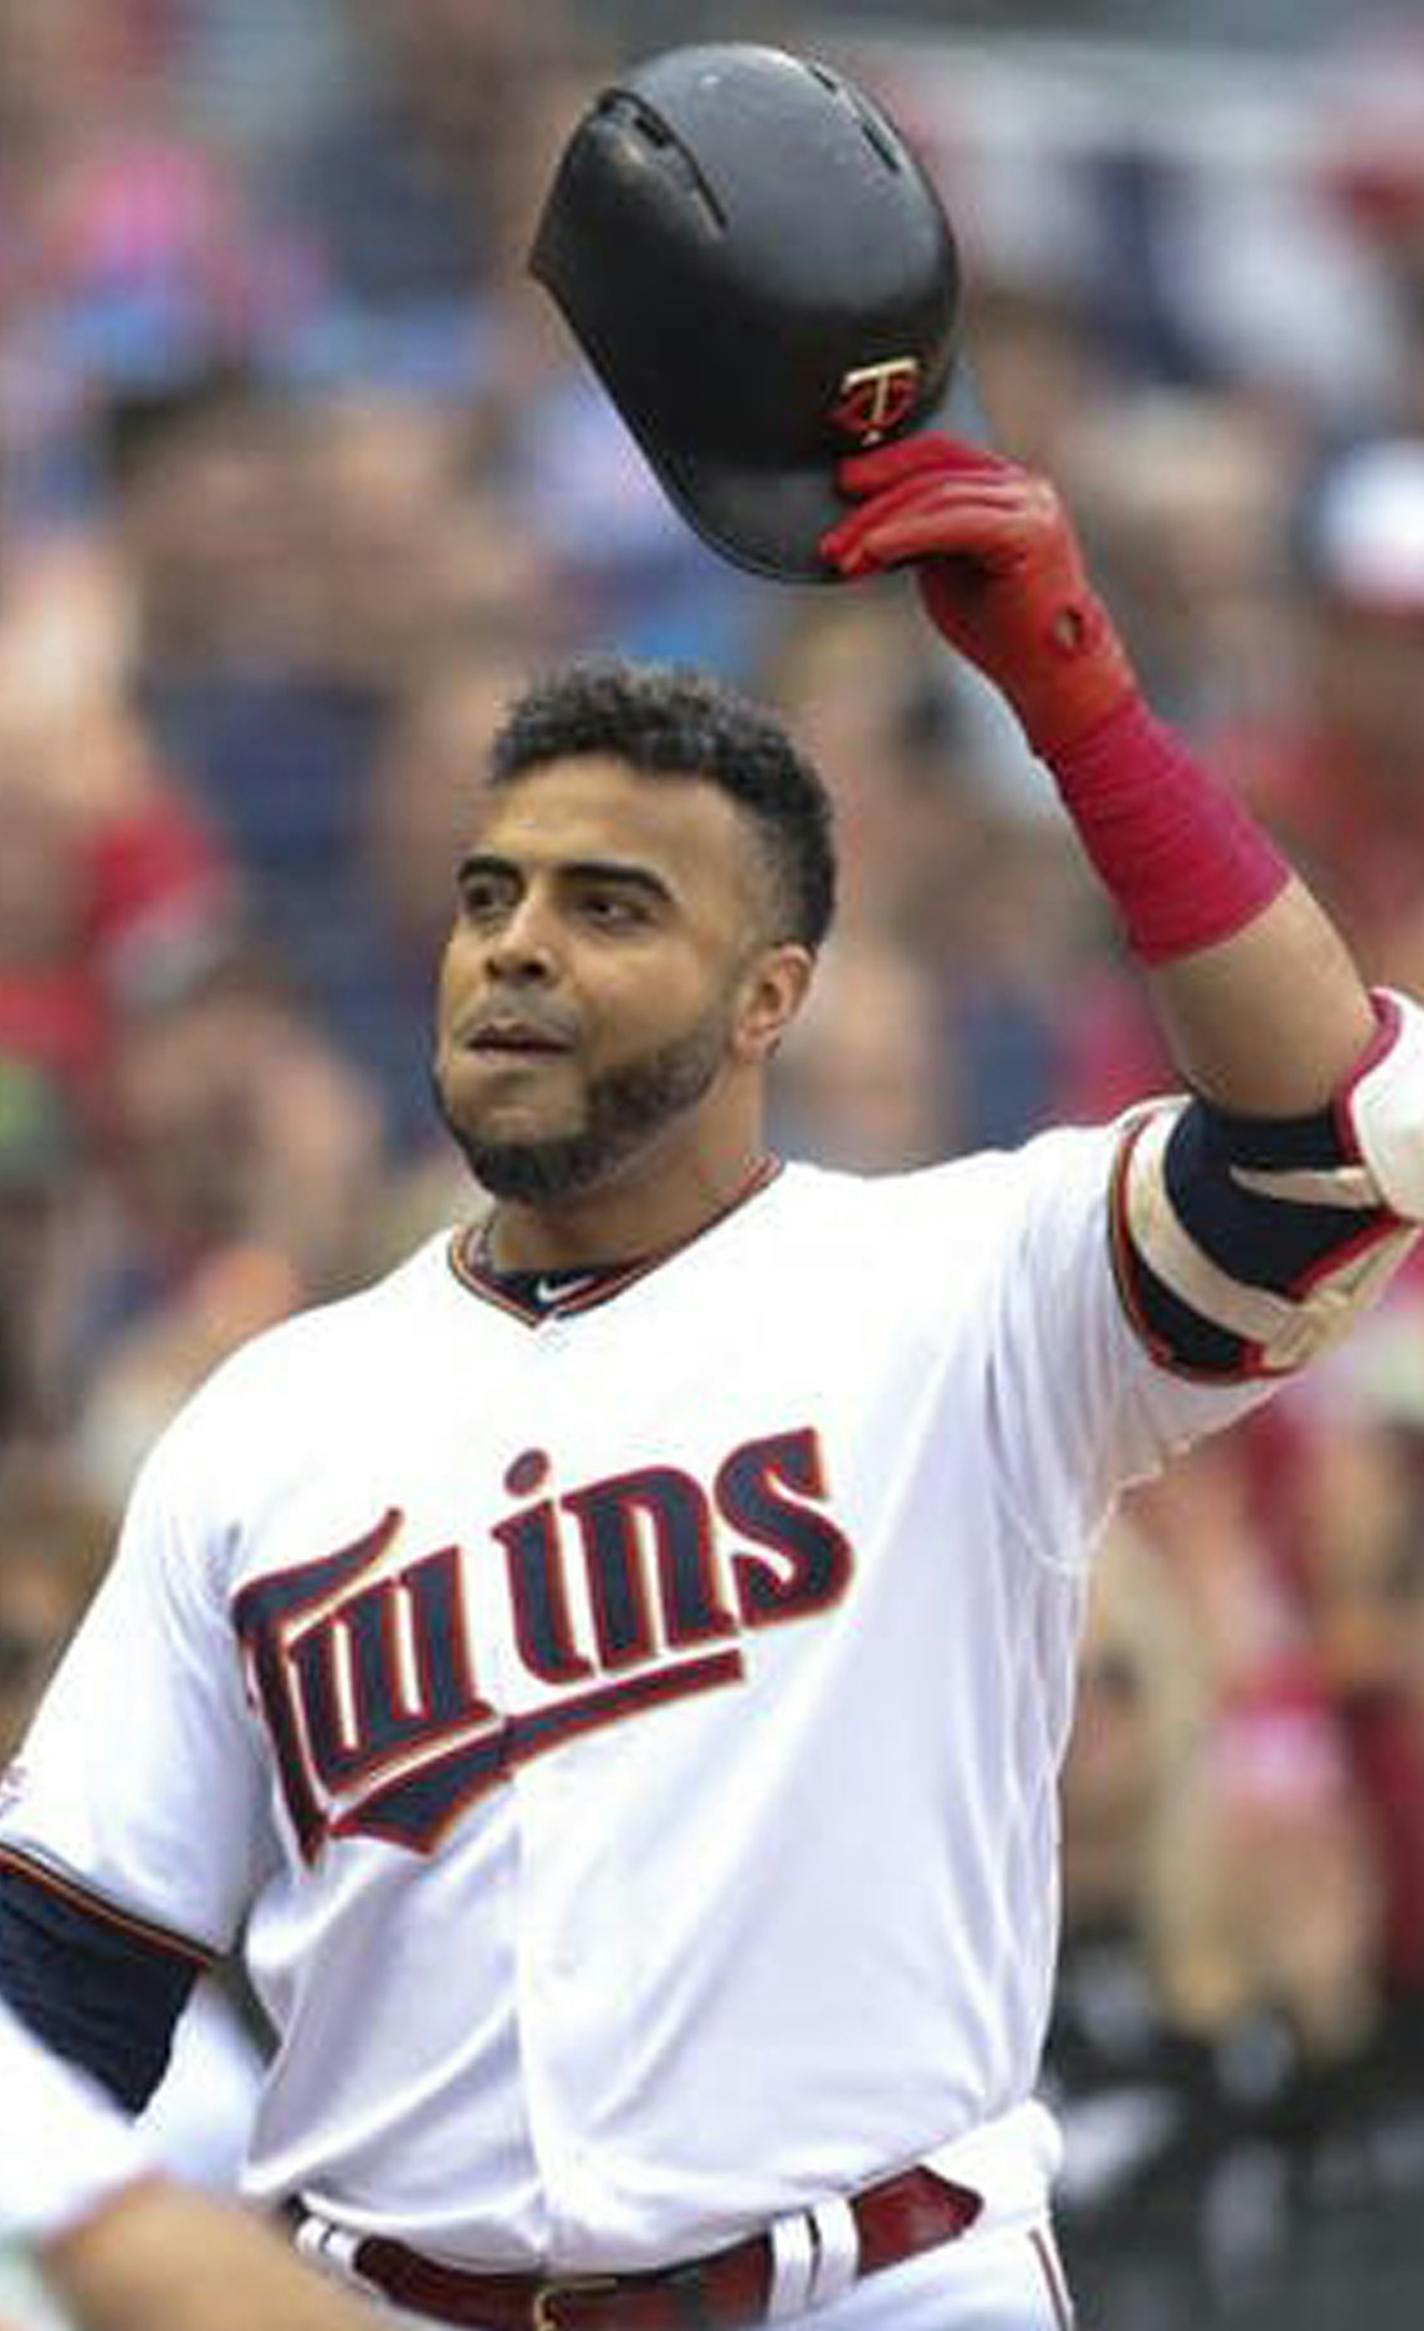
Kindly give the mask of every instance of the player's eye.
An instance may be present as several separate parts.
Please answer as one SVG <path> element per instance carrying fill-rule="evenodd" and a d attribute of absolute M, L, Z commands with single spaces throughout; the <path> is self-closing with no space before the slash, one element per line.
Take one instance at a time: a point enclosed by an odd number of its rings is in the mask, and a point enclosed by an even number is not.
<path fill-rule="evenodd" d="M 461 867 L 457 879 L 457 892 L 462 917 L 469 922 L 480 923 L 492 921 L 509 911 L 517 895 L 517 888 L 512 878 L 496 869 L 475 865 Z"/>
<path fill-rule="evenodd" d="M 587 889 L 580 896 L 578 903 L 579 912 L 587 922 L 598 928 L 612 932 L 636 929 L 651 920 L 649 904 L 641 894 L 625 888 L 600 886 Z"/>

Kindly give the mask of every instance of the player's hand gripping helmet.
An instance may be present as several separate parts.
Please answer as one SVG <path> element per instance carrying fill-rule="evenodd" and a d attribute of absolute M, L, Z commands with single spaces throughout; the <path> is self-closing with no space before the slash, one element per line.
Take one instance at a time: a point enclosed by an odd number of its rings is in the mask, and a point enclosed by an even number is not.
<path fill-rule="evenodd" d="M 671 499 L 714 548 L 751 570 L 785 580 L 836 581 L 816 545 L 846 509 L 833 480 L 838 458 L 933 420 L 951 381 L 960 274 L 954 239 L 934 187 L 891 122 L 839 73 L 772 47 L 733 43 L 676 48 L 644 63 L 598 97 L 570 137 L 536 231 L 529 267 L 553 296 Z"/>

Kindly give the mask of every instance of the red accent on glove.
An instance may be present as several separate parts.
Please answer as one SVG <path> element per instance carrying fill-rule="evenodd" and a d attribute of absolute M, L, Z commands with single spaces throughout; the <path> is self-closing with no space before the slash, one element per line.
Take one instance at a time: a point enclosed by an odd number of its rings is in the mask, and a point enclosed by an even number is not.
<path fill-rule="evenodd" d="M 1116 902 L 1131 947 L 1148 964 L 1166 962 L 1232 936 L 1273 900 L 1290 876 L 1287 865 L 1239 801 L 1198 766 L 1180 739 L 1148 712 L 1112 623 L 1087 582 L 1074 535 L 1055 491 L 1046 481 L 975 446 L 925 434 L 847 460 L 837 473 L 845 491 L 870 497 L 822 539 L 822 554 L 851 578 L 915 560 L 924 604 L 946 640 L 994 680 L 1017 713 L 1031 744 L 1049 766 L 1100 878 Z"/>
<path fill-rule="evenodd" d="M 989 677 L 1012 705 L 1034 750 L 1046 755 L 1085 734 L 1136 692 L 1135 677 L 1113 625 L 1088 582 L 1071 524 L 1050 482 L 979 447 L 928 432 L 846 459 L 837 469 L 838 484 L 861 504 L 821 540 L 821 554 L 848 579 L 915 561 L 920 592 L 929 615 L 946 641 Z"/>

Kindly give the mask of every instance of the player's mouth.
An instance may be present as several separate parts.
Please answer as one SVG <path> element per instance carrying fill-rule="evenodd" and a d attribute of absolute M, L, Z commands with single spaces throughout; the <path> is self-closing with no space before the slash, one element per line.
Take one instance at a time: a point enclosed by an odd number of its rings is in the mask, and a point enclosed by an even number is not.
<path fill-rule="evenodd" d="M 549 1015 L 512 1014 L 506 1011 L 481 1014 L 462 1035 L 463 1049 L 479 1057 L 498 1057 L 519 1059 L 557 1057 L 573 1050 L 573 1032 L 564 1021 Z"/>

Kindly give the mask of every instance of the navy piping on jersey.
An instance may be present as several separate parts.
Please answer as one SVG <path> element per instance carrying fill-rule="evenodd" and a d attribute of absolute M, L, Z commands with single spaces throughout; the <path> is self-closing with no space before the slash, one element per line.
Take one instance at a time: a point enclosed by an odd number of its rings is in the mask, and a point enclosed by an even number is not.
<path fill-rule="evenodd" d="M 463 1286 L 531 1327 L 598 1307 L 681 1252 L 769 1186 L 781 1173 L 784 1161 L 775 1155 L 762 1159 L 732 1200 L 689 1238 L 624 1264 L 567 1266 L 546 1270 L 499 1270 L 484 1251 L 487 1225 L 466 1225 L 452 1233 L 447 1251 L 450 1268 Z"/>

